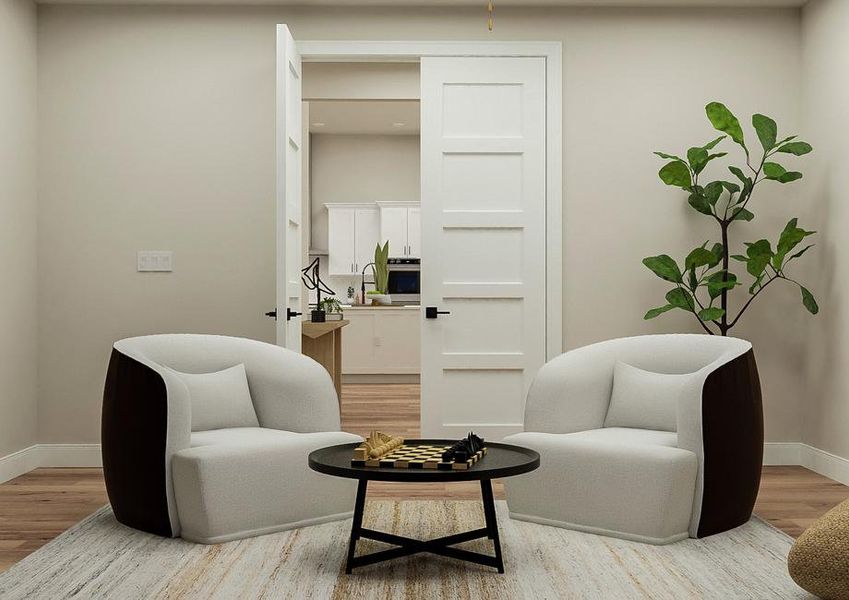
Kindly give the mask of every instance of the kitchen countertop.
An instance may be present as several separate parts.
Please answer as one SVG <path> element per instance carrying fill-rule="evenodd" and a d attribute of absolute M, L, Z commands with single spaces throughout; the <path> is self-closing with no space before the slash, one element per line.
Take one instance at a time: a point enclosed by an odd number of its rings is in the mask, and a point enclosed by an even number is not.
<path fill-rule="evenodd" d="M 358 305 L 348 306 L 342 305 L 343 314 L 346 311 L 354 311 L 377 310 L 381 311 L 392 310 L 420 310 L 421 306 L 419 305 L 396 305 L 384 306 Z"/>

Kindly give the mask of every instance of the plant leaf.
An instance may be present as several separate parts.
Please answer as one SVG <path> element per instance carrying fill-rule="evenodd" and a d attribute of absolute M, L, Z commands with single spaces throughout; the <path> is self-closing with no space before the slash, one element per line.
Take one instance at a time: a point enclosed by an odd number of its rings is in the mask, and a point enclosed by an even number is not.
<path fill-rule="evenodd" d="M 813 149 L 811 145 L 805 142 L 799 141 L 797 142 L 791 142 L 783 145 L 778 148 L 777 152 L 787 153 L 799 156 L 810 153 Z"/>
<path fill-rule="evenodd" d="M 728 289 L 732 289 L 738 285 L 737 277 L 734 273 L 728 272 L 723 282 L 723 275 L 727 272 L 723 271 L 719 271 L 712 274 L 707 280 L 708 292 L 712 300 L 720 296 L 723 290 Z"/>
<path fill-rule="evenodd" d="M 776 146 L 780 146 L 798 137 L 797 135 L 793 135 L 785 138 L 777 142 L 776 141 Z"/>
<path fill-rule="evenodd" d="M 777 132 L 777 126 L 774 120 L 762 114 L 754 114 L 752 117 L 752 124 L 763 147 L 764 151 L 768 151 L 775 147 Z"/>
<path fill-rule="evenodd" d="M 748 261 L 748 257 L 741 255 L 731 255 L 730 258 L 742 262 L 746 262 Z"/>
<path fill-rule="evenodd" d="M 662 279 L 675 283 L 682 283 L 682 274 L 677 264 L 674 259 L 667 255 L 660 255 L 658 256 L 648 257 L 643 259 L 643 264 Z"/>
<path fill-rule="evenodd" d="M 674 160 L 684 162 L 682 158 L 678 156 L 656 151 L 654 154 L 664 159 L 670 160 Z"/>
<path fill-rule="evenodd" d="M 691 294 L 683 288 L 678 287 L 668 292 L 665 297 L 668 303 L 677 308 L 680 308 L 688 311 L 692 311 L 694 306 L 695 306 Z"/>
<path fill-rule="evenodd" d="M 780 235 L 775 254 L 772 258 L 772 265 L 779 271 L 784 263 L 785 256 L 792 250 L 806 237 L 815 233 L 814 231 L 807 231 L 797 226 L 798 218 L 792 218 L 786 225 Z"/>
<path fill-rule="evenodd" d="M 771 162 L 765 162 L 763 166 L 763 171 L 768 179 L 776 180 L 780 177 L 787 172 L 785 168 L 777 163 Z"/>
<path fill-rule="evenodd" d="M 712 251 L 702 247 L 698 247 L 691 251 L 685 259 L 685 270 L 690 270 L 702 266 L 709 265 L 714 259 L 714 255 Z"/>
<path fill-rule="evenodd" d="M 747 270 L 753 277 L 758 278 L 762 275 L 773 254 L 769 241 L 765 239 L 761 239 L 754 243 L 747 246 Z"/>
<path fill-rule="evenodd" d="M 708 152 L 704 149 L 700 147 L 695 147 L 688 149 L 687 154 L 688 161 L 692 170 L 696 174 L 700 173 L 708 162 Z"/>
<path fill-rule="evenodd" d="M 751 221 L 754 217 L 753 213 L 747 209 L 740 207 L 733 212 L 731 219 L 732 221 L 739 220 Z"/>
<path fill-rule="evenodd" d="M 740 186 L 735 183 L 726 181 L 718 182 L 722 187 L 726 189 L 729 193 L 734 194 L 738 193 L 740 190 Z"/>
<path fill-rule="evenodd" d="M 644 315 L 644 319 L 647 320 L 655 318 L 660 315 L 677 307 L 670 304 L 667 305 L 651 309 Z"/>
<path fill-rule="evenodd" d="M 722 261 L 724 248 L 721 243 L 715 243 L 712 248 L 711 251 L 714 256 L 713 260 L 711 262 L 708 266 L 711 268 L 713 268 Z"/>
<path fill-rule="evenodd" d="M 780 183 L 788 183 L 802 178 L 803 176 L 801 172 L 789 171 L 786 172 L 777 179 Z"/>
<path fill-rule="evenodd" d="M 816 245 L 814 244 L 810 244 L 799 251 L 792 255 L 788 258 L 786 260 L 784 263 L 785 265 L 791 261 L 792 260 L 801 257 L 805 252 L 806 254 L 807 250 Z"/>
<path fill-rule="evenodd" d="M 703 309 L 698 313 L 698 317 L 703 321 L 714 321 L 720 319 L 724 315 L 726 311 L 724 309 L 716 307 L 709 307 L 704 309 Z"/>
<path fill-rule="evenodd" d="M 818 305 L 814 297 L 810 291 L 805 287 L 800 285 L 801 294 L 803 304 L 808 311 L 812 314 L 817 314 L 819 310 Z"/>
<path fill-rule="evenodd" d="M 688 204 L 700 213 L 707 215 L 713 215 L 712 206 L 709 200 L 702 191 L 693 191 L 688 198 Z"/>
<path fill-rule="evenodd" d="M 715 205 L 719 198 L 722 192 L 723 186 L 722 182 L 714 181 L 705 186 L 704 191 L 704 195 L 708 202 L 711 206 Z"/>
<path fill-rule="evenodd" d="M 680 160 L 673 160 L 662 167 L 659 172 L 659 177 L 665 184 L 686 189 L 692 185 L 691 176 L 689 168 L 685 162 Z"/>
<path fill-rule="evenodd" d="M 741 180 L 741 182 L 745 183 L 750 180 L 745 175 L 741 169 L 735 166 L 729 166 L 728 168 L 737 178 Z"/>
<path fill-rule="evenodd" d="M 716 145 L 727 137 L 726 135 L 722 135 L 713 140 L 702 147 L 702 148 L 706 150 L 710 150 L 716 146 Z"/>
<path fill-rule="evenodd" d="M 743 131 L 738 120 L 724 104 L 717 102 L 711 102 L 706 107 L 706 112 L 707 116 L 714 128 L 729 135 L 733 141 L 740 145 L 745 149 Z"/>

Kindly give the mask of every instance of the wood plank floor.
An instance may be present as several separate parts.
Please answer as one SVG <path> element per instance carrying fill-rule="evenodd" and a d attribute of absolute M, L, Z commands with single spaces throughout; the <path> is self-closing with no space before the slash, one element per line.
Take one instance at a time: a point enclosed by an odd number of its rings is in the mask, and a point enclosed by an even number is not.
<path fill-rule="evenodd" d="M 107 502 L 101 469 L 64 468 L 60 469 L 39 469 L 0 485 L 0 572 L 41 546 Z M 765 467 L 755 513 L 791 535 L 796 537 L 812 522 L 832 507 L 849 496 L 849 488 L 801 467 Z M 343 429 L 363 435 L 373 428 L 413 437 L 418 435 L 419 409 L 419 386 L 406 384 L 354 384 L 343 387 L 342 419 Z M 370 485 L 369 498 L 424 498 L 479 499 L 479 487 L 477 483 L 437 484 L 399 484 L 376 482 Z M 495 488 L 496 497 L 503 497 L 503 487 L 497 484 Z"/>

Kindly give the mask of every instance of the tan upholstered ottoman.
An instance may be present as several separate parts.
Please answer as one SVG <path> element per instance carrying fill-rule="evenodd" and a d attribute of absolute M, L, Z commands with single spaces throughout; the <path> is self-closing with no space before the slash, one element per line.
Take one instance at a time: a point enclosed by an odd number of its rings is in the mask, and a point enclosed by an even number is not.
<path fill-rule="evenodd" d="M 800 587 L 826 600 L 849 600 L 849 500 L 846 500 L 821 517 L 798 538 L 791 549 L 788 558 L 788 567 L 790 575 Z"/>

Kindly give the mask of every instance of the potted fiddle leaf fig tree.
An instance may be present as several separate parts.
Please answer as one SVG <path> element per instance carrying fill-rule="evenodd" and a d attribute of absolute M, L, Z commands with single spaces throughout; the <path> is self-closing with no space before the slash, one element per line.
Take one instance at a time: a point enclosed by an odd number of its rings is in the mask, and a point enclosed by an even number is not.
<path fill-rule="evenodd" d="M 754 301 L 772 282 L 779 281 L 798 286 L 803 306 L 814 315 L 819 309 L 816 300 L 810 291 L 787 272 L 787 267 L 814 245 L 802 243 L 815 232 L 799 228 L 797 218 L 791 218 L 773 243 L 766 238 L 745 243 L 739 250 L 732 250 L 732 234 L 754 219 L 752 200 L 754 193 L 764 185 L 789 184 L 802 178 L 802 172 L 788 170 L 776 161 L 789 155 L 802 156 L 812 151 L 811 145 L 792 136 L 779 139 L 775 120 L 761 114 L 754 114 L 751 121 L 762 150 L 756 152 L 746 144 L 742 127 L 733 113 L 724 104 L 713 102 L 706 106 L 706 114 L 713 127 L 724 134 L 703 145 L 690 148 L 685 157 L 659 152 L 654 153 L 667 161 L 659 171 L 659 177 L 666 184 L 689 192 L 688 203 L 697 212 L 713 220 L 719 229 L 718 241 L 708 241 L 692 249 L 681 263 L 666 254 L 644 258 L 642 263 L 656 275 L 674 286 L 665 294 L 666 304 L 648 311 L 643 318 L 652 319 L 675 308 L 691 313 L 705 332 L 713 334 L 727 335 Z M 716 150 L 728 138 L 740 148 L 744 164 L 727 166 L 735 180 L 703 181 L 705 167 L 713 161 L 724 158 L 729 153 Z M 752 279 L 745 284 L 749 294 L 735 315 L 730 314 L 729 295 L 743 284 L 733 270 L 731 261 L 735 261 Z"/>

